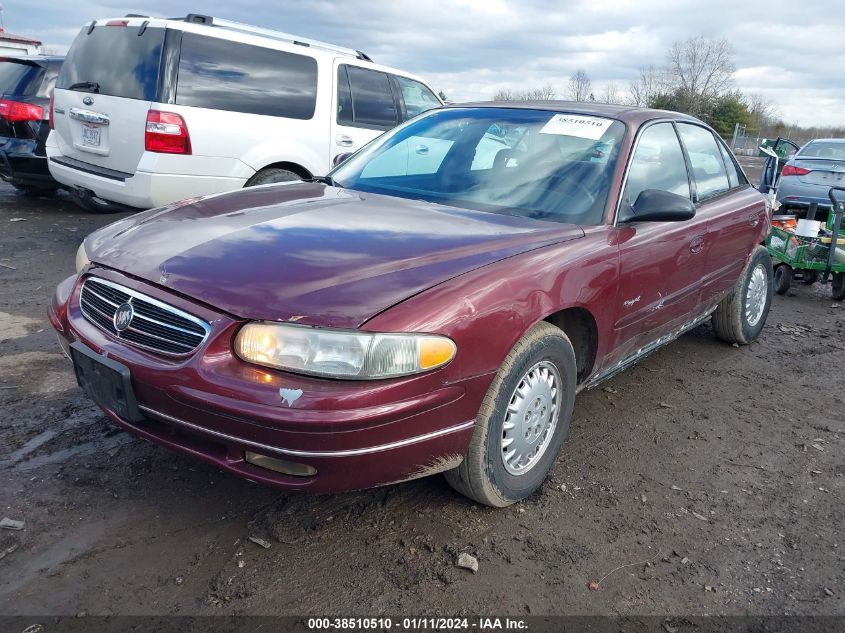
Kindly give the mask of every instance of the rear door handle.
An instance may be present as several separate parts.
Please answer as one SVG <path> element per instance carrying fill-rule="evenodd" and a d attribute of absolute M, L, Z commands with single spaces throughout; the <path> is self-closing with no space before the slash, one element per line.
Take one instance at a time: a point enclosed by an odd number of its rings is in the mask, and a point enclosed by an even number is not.
<path fill-rule="evenodd" d="M 421 145 L 417 145 L 415 149 L 415 153 L 419 155 L 427 155 L 429 152 L 429 147 L 425 145 L 419 144 Z"/>
<path fill-rule="evenodd" d="M 690 252 L 696 254 L 702 251 L 705 243 L 705 239 L 703 235 L 697 235 L 690 243 Z"/>
<path fill-rule="evenodd" d="M 750 226 L 755 227 L 759 224 L 760 220 L 760 214 L 755 212 L 755 213 L 750 214 L 748 217 L 748 221 Z"/>
<path fill-rule="evenodd" d="M 343 147 L 349 147 L 353 146 L 354 142 L 352 138 L 347 135 L 340 134 L 335 137 L 336 145 Z"/>

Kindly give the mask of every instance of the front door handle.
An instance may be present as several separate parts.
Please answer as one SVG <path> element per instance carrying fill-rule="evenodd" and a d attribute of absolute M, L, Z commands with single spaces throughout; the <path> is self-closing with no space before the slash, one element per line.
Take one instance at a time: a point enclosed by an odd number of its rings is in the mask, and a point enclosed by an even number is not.
<path fill-rule="evenodd" d="M 694 237 L 690 244 L 690 252 L 696 254 L 702 251 L 705 243 L 705 239 L 703 235 L 699 235 Z"/>
<path fill-rule="evenodd" d="M 427 155 L 429 152 L 429 147 L 425 145 L 419 144 L 421 145 L 417 145 L 415 149 L 415 153 L 419 155 Z"/>
<path fill-rule="evenodd" d="M 336 145 L 343 147 L 349 147 L 353 146 L 354 142 L 352 138 L 347 135 L 340 134 L 335 137 Z"/>
<path fill-rule="evenodd" d="M 760 214 L 755 212 L 755 213 L 750 214 L 748 217 L 748 221 L 750 226 L 755 227 L 759 224 L 760 220 Z"/>

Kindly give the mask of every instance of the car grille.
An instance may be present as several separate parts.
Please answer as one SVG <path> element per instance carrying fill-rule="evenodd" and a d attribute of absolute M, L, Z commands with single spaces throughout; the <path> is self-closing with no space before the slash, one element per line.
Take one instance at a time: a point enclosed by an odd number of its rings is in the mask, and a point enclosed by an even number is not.
<path fill-rule="evenodd" d="M 168 355 L 186 355 L 195 351 L 205 340 L 210 332 L 210 326 L 202 320 L 166 304 L 114 283 L 89 277 L 83 284 L 80 296 L 80 308 L 85 319 L 118 339 L 138 347 Z M 131 318 L 128 323 L 120 323 L 120 331 L 115 323 L 115 315 L 124 304 L 132 305 Z"/>

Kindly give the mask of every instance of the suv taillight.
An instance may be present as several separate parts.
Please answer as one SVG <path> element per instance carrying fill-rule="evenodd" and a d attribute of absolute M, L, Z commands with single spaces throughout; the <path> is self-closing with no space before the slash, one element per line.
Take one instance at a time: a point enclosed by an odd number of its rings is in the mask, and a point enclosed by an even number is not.
<path fill-rule="evenodd" d="M 187 127 L 184 120 L 179 114 L 154 110 L 150 110 L 146 116 L 145 149 L 152 152 L 178 154 L 191 154 L 191 143 Z"/>
<path fill-rule="evenodd" d="M 10 122 L 42 121 L 44 115 L 44 108 L 38 105 L 8 100 L 0 100 L 0 117 Z"/>
<path fill-rule="evenodd" d="M 811 170 L 787 164 L 782 170 L 781 176 L 792 176 L 790 175 L 800 176 L 808 174 Z"/>
<path fill-rule="evenodd" d="M 50 129 L 54 129 L 54 93 L 51 93 L 49 104 L 48 116 L 49 124 Z"/>

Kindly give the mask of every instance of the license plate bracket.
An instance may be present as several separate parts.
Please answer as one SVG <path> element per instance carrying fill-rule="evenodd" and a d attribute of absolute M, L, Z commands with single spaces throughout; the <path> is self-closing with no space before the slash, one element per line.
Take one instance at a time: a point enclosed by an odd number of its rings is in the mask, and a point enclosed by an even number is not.
<path fill-rule="evenodd" d="M 82 125 L 82 143 L 87 146 L 98 147 L 100 146 L 101 129 L 97 126 L 91 125 Z"/>
<path fill-rule="evenodd" d="M 145 419 L 138 407 L 131 381 L 131 374 L 128 367 L 95 352 L 77 341 L 70 344 L 70 353 L 78 384 L 92 400 L 102 407 L 111 411 L 123 419 L 133 423 Z"/>

